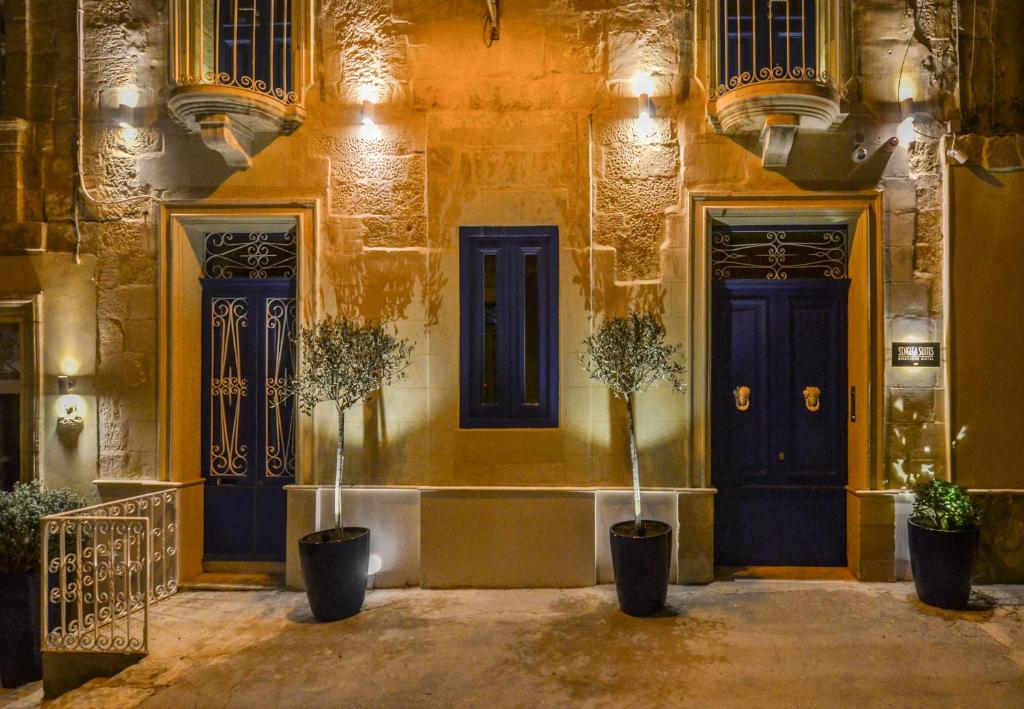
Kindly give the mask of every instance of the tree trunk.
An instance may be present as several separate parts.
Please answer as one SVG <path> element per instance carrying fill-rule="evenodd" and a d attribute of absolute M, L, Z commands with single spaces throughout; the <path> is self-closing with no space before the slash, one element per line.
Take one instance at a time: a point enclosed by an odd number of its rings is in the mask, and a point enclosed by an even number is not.
<path fill-rule="evenodd" d="M 343 529 L 342 520 L 342 481 L 344 462 L 345 430 L 345 411 L 337 406 L 338 432 L 338 436 L 336 452 L 336 462 L 335 479 L 334 500 L 335 526 L 339 531 Z"/>
<path fill-rule="evenodd" d="M 633 490 L 633 503 L 635 522 L 638 531 L 642 524 L 640 484 L 635 427 L 634 402 L 634 394 L 627 395 L 626 402 L 627 415 L 629 428 L 629 440 L 630 456 Z"/>

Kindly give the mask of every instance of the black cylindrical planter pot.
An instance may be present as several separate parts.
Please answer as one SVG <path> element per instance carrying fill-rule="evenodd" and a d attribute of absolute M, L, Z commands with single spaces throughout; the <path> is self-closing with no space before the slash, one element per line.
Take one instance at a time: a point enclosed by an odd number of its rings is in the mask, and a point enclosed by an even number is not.
<path fill-rule="evenodd" d="M 0 575 L 0 639 L 0 684 L 6 688 L 16 687 L 42 678 L 40 639 L 40 574 L 36 573 L 15 575 Z"/>
<path fill-rule="evenodd" d="M 912 519 L 908 521 L 910 555 L 914 583 L 917 594 L 921 601 L 932 606 L 949 609 L 962 609 L 966 607 L 970 596 L 973 568 L 979 536 L 978 528 L 952 531 L 939 530 L 918 525 Z"/>
<path fill-rule="evenodd" d="M 611 525 L 610 530 L 611 551 L 617 593 L 620 609 L 631 616 L 650 616 L 663 610 L 666 600 L 670 568 L 672 543 L 671 525 L 655 520 L 643 520 L 640 534 L 636 529 L 634 520 L 630 520 Z"/>
<path fill-rule="evenodd" d="M 300 561 L 308 600 L 314 617 L 321 622 L 343 619 L 357 614 L 361 609 L 364 601 L 367 582 L 370 530 L 362 527 L 345 527 L 343 535 L 334 529 L 317 532 L 305 536 L 299 540 Z"/>

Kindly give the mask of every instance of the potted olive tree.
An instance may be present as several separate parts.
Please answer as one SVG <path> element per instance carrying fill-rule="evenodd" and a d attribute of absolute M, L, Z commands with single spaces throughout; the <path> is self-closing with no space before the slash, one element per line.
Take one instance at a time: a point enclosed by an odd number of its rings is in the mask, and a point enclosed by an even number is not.
<path fill-rule="evenodd" d="M 3 640 L 0 651 L 0 679 L 3 687 L 15 687 L 41 678 L 40 623 L 41 537 L 41 520 L 47 516 L 83 507 L 85 502 L 69 490 L 44 490 L 37 481 L 26 484 L 16 483 L 10 492 L 0 491 L 0 636 Z"/>
<path fill-rule="evenodd" d="M 625 400 L 632 479 L 634 518 L 611 525 L 610 536 L 613 567 L 619 604 L 624 613 L 636 616 L 648 615 L 662 611 L 666 599 L 671 558 L 672 528 L 666 522 L 643 519 L 636 437 L 635 396 L 659 381 L 665 381 L 678 391 L 684 390 L 681 378 L 684 368 L 675 358 L 683 346 L 666 344 L 664 327 L 651 315 L 634 313 L 624 317 L 607 318 L 584 342 L 586 353 L 580 355 L 582 364 L 593 379 L 607 386 L 615 396 Z"/>
<path fill-rule="evenodd" d="M 927 604 L 948 609 L 961 609 L 966 607 L 970 596 L 974 562 L 979 540 L 978 524 L 981 514 L 973 499 L 964 487 L 951 483 L 932 479 L 918 484 L 914 489 L 916 497 L 912 516 L 908 519 L 911 566 L 915 588 L 921 601 Z"/>
<path fill-rule="evenodd" d="M 345 412 L 358 402 L 368 398 L 384 386 L 404 377 L 412 349 L 406 340 L 397 338 L 393 329 L 378 323 L 362 323 L 345 318 L 329 316 L 313 325 L 301 328 L 300 335 L 301 356 L 299 372 L 291 379 L 289 388 L 302 412 L 310 416 L 317 405 L 327 402 L 334 403 L 338 426 L 334 486 L 334 527 L 305 535 L 299 542 L 300 562 L 311 610 L 317 620 L 330 621 L 349 617 L 359 612 L 364 601 L 369 557 L 369 528 L 343 526 L 342 509 L 342 486 L 345 445 Z"/>

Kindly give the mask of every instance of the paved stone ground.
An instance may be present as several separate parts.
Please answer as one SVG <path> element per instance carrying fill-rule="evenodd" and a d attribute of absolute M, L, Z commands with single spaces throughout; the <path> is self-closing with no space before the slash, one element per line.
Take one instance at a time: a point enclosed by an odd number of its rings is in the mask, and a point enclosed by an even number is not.
<path fill-rule="evenodd" d="M 1024 707 L 1024 586 L 982 587 L 970 612 L 947 612 L 921 605 L 908 584 L 741 581 L 670 589 L 670 609 L 661 617 L 635 620 L 618 612 L 612 586 L 573 590 L 447 591 L 402 590 L 369 592 L 365 611 L 352 619 L 324 625 L 313 623 L 303 594 L 290 592 L 184 592 L 155 608 L 150 657 L 111 679 L 96 680 L 50 704 L 56 707 L 382 707 L 745 706 L 768 707 Z M 0 703 L 25 708 L 40 704 L 38 684 L 0 697 Z"/>

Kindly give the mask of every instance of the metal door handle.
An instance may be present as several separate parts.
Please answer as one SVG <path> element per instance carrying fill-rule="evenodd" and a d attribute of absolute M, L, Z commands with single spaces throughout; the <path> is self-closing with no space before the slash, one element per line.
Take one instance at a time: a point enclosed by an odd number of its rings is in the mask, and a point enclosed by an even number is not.
<path fill-rule="evenodd" d="M 750 388 L 744 385 L 740 385 L 733 390 L 736 409 L 740 411 L 747 411 L 750 406 Z"/>
<path fill-rule="evenodd" d="M 856 390 L 856 386 L 851 386 L 850 395 L 850 418 L 851 422 L 857 422 L 857 407 Z"/>
<path fill-rule="evenodd" d="M 820 408 L 821 403 L 820 398 L 821 392 L 819 388 L 814 386 L 808 386 L 803 389 L 803 393 L 806 409 L 811 412 L 817 412 Z"/>

